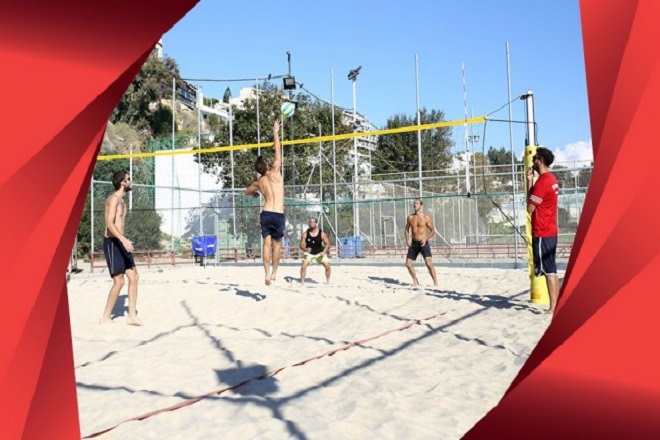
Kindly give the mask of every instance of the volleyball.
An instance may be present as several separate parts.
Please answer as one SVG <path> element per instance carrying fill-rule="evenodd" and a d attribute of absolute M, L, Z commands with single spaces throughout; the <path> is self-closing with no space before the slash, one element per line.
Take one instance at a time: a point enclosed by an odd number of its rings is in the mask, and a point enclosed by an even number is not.
<path fill-rule="evenodd" d="M 291 117 L 294 114 L 295 110 L 295 105 L 290 102 L 286 102 L 282 104 L 281 109 L 282 114 L 287 117 Z"/>

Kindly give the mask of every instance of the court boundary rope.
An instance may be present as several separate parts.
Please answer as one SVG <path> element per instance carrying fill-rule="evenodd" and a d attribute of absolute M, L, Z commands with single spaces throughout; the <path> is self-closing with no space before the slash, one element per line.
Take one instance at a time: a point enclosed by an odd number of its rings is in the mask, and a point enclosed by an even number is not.
<path fill-rule="evenodd" d="M 141 415 L 124 420 L 108 428 L 82 437 L 82 439 L 94 438 L 113 430 L 123 424 L 132 421 L 140 421 L 152 417 L 161 413 L 173 411 L 192 405 L 202 400 L 223 394 L 224 392 L 236 389 L 252 381 L 273 377 L 282 371 L 286 369 L 304 365 L 312 361 L 318 360 L 366 343 L 373 340 L 378 339 L 392 333 L 405 330 L 417 325 L 421 325 L 423 321 L 428 321 L 446 314 L 446 310 L 427 317 L 419 319 L 415 319 L 402 326 L 393 329 L 387 330 L 377 335 L 352 342 L 331 350 L 295 363 L 274 369 L 257 376 L 246 379 L 236 384 L 227 386 L 184 401 L 177 404 L 145 413 Z"/>

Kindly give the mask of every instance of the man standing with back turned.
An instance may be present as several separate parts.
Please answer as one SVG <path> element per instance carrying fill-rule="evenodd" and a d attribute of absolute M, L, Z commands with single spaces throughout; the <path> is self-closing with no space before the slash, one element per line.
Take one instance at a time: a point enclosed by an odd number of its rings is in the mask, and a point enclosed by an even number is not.
<path fill-rule="evenodd" d="M 557 178 L 548 170 L 555 158 L 551 151 L 540 146 L 533 157 L 533 166 L 528 170 L 527 177 L 528 202 L 527 211 L 532 215 L 532 244 L 534 271 L 536 278 L 545 275 L 550 301 L 550 305 L 546 313 L 553 313 L 558 300 L 559 286 L 556 263 L 556 253 L 558 233 L 557 220 L 559 186 Z M 538 172 L 538 177 L 534 183 L 534 171 Z"/>
<path fill-rule="evenodd" d="M 275 157 L 271 169 L 263 156 L 259 156 L 255 162 L 255 169 L 258 174 L 257 180 L 248 187 L 244 194 L 258 197 L 260 193 L 264 196 L 263 210 L 260 215 L 261 231 L 263 239 L 262 255 L 265 273 L 265 284 L 269 285 L 276 280 L 276 275 L 279 265 L 282 241 L 286 224 L 284 210 L 284 192 L 283 179 L 281 173 L 282 149 L 279 137 L 279 122 L 277 119 L 273 126 L 273 130 Z M 272 271 L 271 268 L 271 245 L 273 249 L 272 262 Z"/>

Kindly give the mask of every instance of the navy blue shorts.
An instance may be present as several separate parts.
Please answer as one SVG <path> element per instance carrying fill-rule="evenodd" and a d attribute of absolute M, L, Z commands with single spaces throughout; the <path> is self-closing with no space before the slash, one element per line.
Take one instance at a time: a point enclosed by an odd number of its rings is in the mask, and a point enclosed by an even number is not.
<path fill-rule="evenodd" d="M 133 256 L 130 252 L 128 252 L 118 238 L 112 237 L 105 237 L 103 245 L 104 253 L 111 278 L 119 274 L 123 274 L 128 269 L 136 268 Z"/>
<path fill-rule="evenodd" d="M 534 270 L 535 276 L 548 275 L 556 275 L 557 273 L 556 259 L 557 237 L 532 237 L 533 258 Z"/>
<path fill-rule="evenodd" d="M 407 259 L 416 260 L 420 252 L 424 259 L 432 256 L 430 246 L 428 240 L 422 248 L 421 243 L 422 242 L 413 240 L 410 247 L 408 248 Z"/>
<path fill-rule="evenodd" d="M 284 236 L 286 222 L 284 213 L 280 213 L 268 211 L 262 211 L 260 216 L 261 228 L 261 233 L 263 238 L 270 235 L 272 239 L 279 240 Z"/>

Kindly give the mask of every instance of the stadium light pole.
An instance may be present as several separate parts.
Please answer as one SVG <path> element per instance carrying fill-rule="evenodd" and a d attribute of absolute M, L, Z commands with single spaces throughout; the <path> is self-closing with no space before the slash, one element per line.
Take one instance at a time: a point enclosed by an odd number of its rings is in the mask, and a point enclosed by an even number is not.
<path fill-rule="evenodd" d="M 358 162 L 357 141 L 357 137 L 354 137 L 354 214 L 354 236 L 359 238 L 359 208 L 357 204 L 358 184 Z M 354 133 L 357 133 L 357 123 L 356 100 L 356 80 L 361 70 L 361 66 L 358 67 L 349 71 L 348 78 L 352 82 L 353 94 L 353 125 Z"/>
<path fill-rule="evenodd" d="M 289 102 L 293 103 L 293 92 L 296 88 L 295 79 L 291 73 L 291 53 L 287 50 L 288 73 L 283 80 L 283 89 L 289 91 Z M 293 180 L 292 195 L 295 200 L 297 192 L 296 185 L 296 165 L 295 156 L 296 146 L 291 144 L 292 156 L 292 182 Z M 294 140 L 294 115 L 289 116 L 290 124 L 290 140 Z M 293 209 L 292 214 L 294 237 L 297 233 L 296 209 Z"/>

